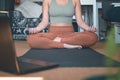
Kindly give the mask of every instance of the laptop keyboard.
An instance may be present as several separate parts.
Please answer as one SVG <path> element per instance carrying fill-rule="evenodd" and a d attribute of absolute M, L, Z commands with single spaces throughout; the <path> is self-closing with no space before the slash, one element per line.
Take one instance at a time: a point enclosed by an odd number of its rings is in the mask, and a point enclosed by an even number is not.
<path fill-rule="evenodd" d="M 25 73 L 37 71 L 41 70 L 45 70 L 51 68 L 58 67 L 58 64 L 45 61 L 32 59 L 20 57 L 19 56 L 18 61 L 21 73 Z"/>
<path fill-rule="evenodd" d="M 23 62 L 33 64 L 41 66 L 42 65 L 43 66 L 57 64 L 55 63 L 49 62 L 41 60 L 32 59 L 28 58 L 23 58 L 22 57 L 18 58 L 19 63 L 20 62 Z"/>

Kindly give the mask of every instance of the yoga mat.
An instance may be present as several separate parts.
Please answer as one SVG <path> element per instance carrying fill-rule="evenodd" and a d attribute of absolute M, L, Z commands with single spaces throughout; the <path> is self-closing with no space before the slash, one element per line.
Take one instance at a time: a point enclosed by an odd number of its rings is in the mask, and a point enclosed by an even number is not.
<path fill-rule="evenodd" d="M 119 80 L 117 76 L 118 75 L 99 75 L 97 76 L 93 76 L 83 79 L 84 80 Z"/>
<path fill-rule="evenodd" d="M 24 55 L 20 57 L 27 58 L 35 59 L 51 62 L 58 63 L 60 67 L 120 67 L 120 62 L 118 62 L 112 59 L 101 54 L 90 48 L 85 48 L 81 49 L 31 49 Z M 113 64 L 110 66 L 108 66 L 105 64 L 106 60 L 113 61 Z"/>

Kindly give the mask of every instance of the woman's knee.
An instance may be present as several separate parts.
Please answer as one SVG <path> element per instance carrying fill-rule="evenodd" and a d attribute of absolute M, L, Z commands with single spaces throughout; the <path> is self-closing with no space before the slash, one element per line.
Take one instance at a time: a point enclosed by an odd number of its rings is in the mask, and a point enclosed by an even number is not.
<path fill-rule="evenodd" d="M 26 37 L 28 38 L 26 40 L 29 46 L 32 47 L 34 46 L 32 45 L 34 45 L 36 41 L 35 42 L 35 38 L 30 35 Z"/>
<path fill-rule="evenodd" d="M 92 36 L 95 41 L 98 41 L 98 35 L 95 33 L 93 33 L 93 36 Z"/>
<path fill-rule="evenodd" d="M 95 44 L 98 40 L 98 35 L 96 33 L 92 32 L 91 33 L 90 31 L 89 36 L 90 34 L 89 39 L 91 43 L 91 45 Z"/>

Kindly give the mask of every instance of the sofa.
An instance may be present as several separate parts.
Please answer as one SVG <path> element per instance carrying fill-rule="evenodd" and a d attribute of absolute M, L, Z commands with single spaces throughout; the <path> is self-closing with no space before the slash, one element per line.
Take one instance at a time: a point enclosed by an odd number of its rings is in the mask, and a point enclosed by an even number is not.
<path fill-rule="evenodd" d="M 22 3 L 18 6 L 16 7 L 14 11 L 10 11 L 9 13 L 10 21 L 12 27 L 11 27 L 12 29 L 13 39 L 18 40 L 26 40 L 26 38 L 28 34 L 28 28 L 35 27 L 40 23 L 42 15 L 41 8 L 42 10 L 41 6 L 42 6 L 41 2 L 33 2 L 26 0 L 28 1 L 26 1 Z M 46 30 L 45 28 L 44 33 Z"/>

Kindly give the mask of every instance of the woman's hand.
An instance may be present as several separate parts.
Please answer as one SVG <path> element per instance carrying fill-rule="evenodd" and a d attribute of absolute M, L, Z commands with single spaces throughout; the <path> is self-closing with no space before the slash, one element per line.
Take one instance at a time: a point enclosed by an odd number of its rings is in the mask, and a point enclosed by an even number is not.
<path fill-rule="evenodd" d="M 34 28 L 29 28 L 29 33 L 32 34 L 40 32 L 40 30 L 36 27 Z"/>
<path fill-rule="evenodd" d="M 92 26 L 91 26 L 89 27 L 88 27 L 87 31 L 96 32 L 97 31 L 96 27 Z"/>

